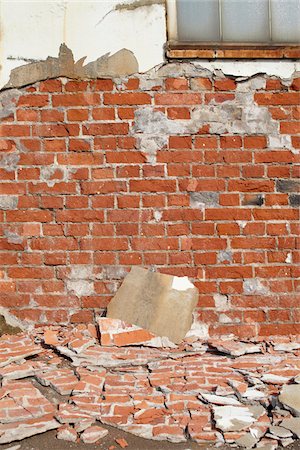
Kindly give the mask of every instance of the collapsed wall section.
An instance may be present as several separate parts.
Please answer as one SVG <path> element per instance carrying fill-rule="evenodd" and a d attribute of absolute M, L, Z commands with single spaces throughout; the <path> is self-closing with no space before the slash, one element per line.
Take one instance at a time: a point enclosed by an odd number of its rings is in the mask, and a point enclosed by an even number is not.
<path fill-rule="evenodd" d="M 189 277 L 199 289 L 198 318 L 210 335 L 232 333 L 241 336 L 300 334 L 299 281 L 299 255 L 296 242 L 299 235 L 299 137 L 299 77 L 288 81 L 261 75 L 245 80 L 239 80 L 198 68 L 192 64 L 168 64 L 149 73 L 121 79 L 72 80 L 59 78 L 38 82 L 24 88 L 3 91 L 0 95 L 2 106 L 0 173 L 1 270 L 0 274 L 1 306 L 20 319 L 35 323 L 91 322 L 94 312 L 105 308 L 132 265 L 153 266 L 160 272 Z"/>

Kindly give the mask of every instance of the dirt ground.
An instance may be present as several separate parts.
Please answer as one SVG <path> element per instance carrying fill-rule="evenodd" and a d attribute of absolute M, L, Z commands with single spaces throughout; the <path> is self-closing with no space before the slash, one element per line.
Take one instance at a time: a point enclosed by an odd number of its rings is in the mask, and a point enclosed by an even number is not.
<path fill-rule="evenodd" d="M 114 428 L 99 424 L 109 430 L 109 434 L 98 443 L 94 444 L 72 443 L 56 439 L 56 431 L 51 431 L 25 439 L 19 442 L 15 442 L 10 444 L 0 445 L 0 450 L 8 450 L 19 444 L 20 446 L 19 450 L 108 450 L 109 447 L 114 445 L 116 450 L 121 450 L 121 447 L 113 440 L 116 438 L 125 438 L 128 443 L 127 450 L 203 450 L 207 449 L 212 450 L 227 450 L 234 447 L 225 446 L 219 447 L 207 444 L 199 444 L 190 441 L 178 444 L 162 441 L 154 441 L 137 437 Z M 285 448 L 287 450 L 300 450 L 300 444 L 299 442 Z"/>

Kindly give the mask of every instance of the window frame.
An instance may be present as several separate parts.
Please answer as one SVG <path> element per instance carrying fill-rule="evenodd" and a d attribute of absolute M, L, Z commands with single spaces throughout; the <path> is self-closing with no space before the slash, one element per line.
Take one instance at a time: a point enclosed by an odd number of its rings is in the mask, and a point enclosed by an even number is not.
<path fill-rule="evenodd" d="M 179 41 L 177 33 L 177 15 L 176 0 L 166 0 L 166 20 L 167 32 L 166 57 L 170 59 L 300 59 L 300 43 L 261 43 L 263 44 L 251 43 L 201 42 Z"/>

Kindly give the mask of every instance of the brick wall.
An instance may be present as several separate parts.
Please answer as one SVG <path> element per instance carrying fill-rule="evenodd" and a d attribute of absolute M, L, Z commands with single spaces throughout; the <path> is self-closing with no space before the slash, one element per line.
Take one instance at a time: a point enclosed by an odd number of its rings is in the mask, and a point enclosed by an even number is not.
<path fill-rule="evenodd" d="M 104 309 L 131 265 L 154 266 L 161 272 L 190 277 L 199 290 L 199 320 L 208 325 L 210 334 L 233 333 L 244 336 L 300 333 L 299 264 L 296 242 L 299 232 L 297 183 L 300 141 L 299 134 L 299 78 L 286 82 L 260 75 L 244 81 L 215 76 L 189 64 L 169 64 L 153 73 L 122 80 L 71 81 L 64 79 L 49 80 L 18 90 L 4 91 L 1 95 L 2 106 L 0 173 L 0 227 L 1 239 L 0 304 L 19 318 L 39 323 L 93 321 L 93 310 Z"/>

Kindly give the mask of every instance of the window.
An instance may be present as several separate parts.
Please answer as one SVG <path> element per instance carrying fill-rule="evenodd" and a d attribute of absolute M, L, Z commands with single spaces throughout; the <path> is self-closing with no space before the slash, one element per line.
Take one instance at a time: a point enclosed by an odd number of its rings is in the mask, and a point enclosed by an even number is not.
<path fill-rule="evenodd" d="M 179 57 L 261 57 L 299 57 L 300 29 L 300 0 L 167 0 L 168 10 L 168 56 Z"/>

